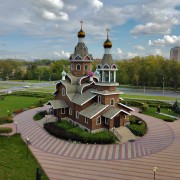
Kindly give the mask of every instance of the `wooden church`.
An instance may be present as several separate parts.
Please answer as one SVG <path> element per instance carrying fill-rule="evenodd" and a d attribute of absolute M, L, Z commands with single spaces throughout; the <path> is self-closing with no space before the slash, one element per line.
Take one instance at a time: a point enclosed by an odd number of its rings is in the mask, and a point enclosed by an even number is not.
<path fill-rule="evenodd" d="M 62 79 L 56 85 L 56 91 L 54 94 L 54 100 L 49 101 L 48 104 L 52 106 L 53 113 L 58 119 L 65 118 L 72 122 L 76 125 L 85 130 L 93 133 L 96 132 L 109 129 L 114 127 L 116 128 L 122 126 L 129 122 L 129 117 L 130 113 L 133 109 L 121 103 L 120 96 L 121 92 L 115 88 L 119 85 L 116 81 L 116 77 L 117 67 L 113 61 L 112 56 L 110 51 L 112 46 L 112 44 L 109 38 L 109 29 L 107 29 L 107 38 L 104 43 L 104 47 L 105 51 L 101 63 L 97 67 L 95 72 L 92 72 L 92 63 L 93 59 L 92 54 L 89 54 L 88 49 L 84 41 L 85 37 L 85 33 L 82 28 L 82 20 L 81 23 L 81 28 L 78 34 L 78 42 L 74 49 L 74 53 L 70 55 L 70 73 L 62 72 Z"/>

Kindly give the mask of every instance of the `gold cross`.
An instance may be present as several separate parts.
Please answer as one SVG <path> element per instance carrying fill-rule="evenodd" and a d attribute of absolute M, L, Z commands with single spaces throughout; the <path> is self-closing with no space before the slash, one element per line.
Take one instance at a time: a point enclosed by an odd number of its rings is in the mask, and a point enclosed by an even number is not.
<path fill-rule="evenodd" d="M 82 22 L 82 20 L 80 21 L 81 25 L 81 30 L 82 28 L 83 20 Z"/>
<path fill-rule="evenodd" d="M 109 33 L 110 29 L 108 28 L 106 29 L 107 33 L 107 39 L 109 37 Z"/>

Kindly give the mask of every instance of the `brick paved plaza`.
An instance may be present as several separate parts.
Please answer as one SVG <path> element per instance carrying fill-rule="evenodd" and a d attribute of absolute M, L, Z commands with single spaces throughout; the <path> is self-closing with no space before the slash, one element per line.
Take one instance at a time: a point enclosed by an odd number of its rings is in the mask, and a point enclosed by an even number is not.
<path fill-rule="evenodd" d="M 14 117 L 14 120 L 18 122 L 18 130 L 24 139 L 28 137 L 31 142 L 30 149 L 35 156 L 50 179 L 59 179 L 57 180 L 65 179 L 69 180 L 78 179 L 111 179 L 134 180 L 154 179 L 153 169 L 155 165 L 159 168 L 156 174 L 156 180 L 176 180 L 180 179 L 180 156 L 179 152 L 180 144 L 180 133 L 179 129 L 180 125 L 180 120 L 172 123 L 168 123 L 158 119 L 134 112 L 132 114 L 141 118 L 148 124 L 148 132 L 144 137 L 136 139 L 135 142 L 129 142 L 121 144 L 107 145 L 95 145 L 71 143 L 58 139 L 48 134 L 33 118 L 37 111 L 37 109 L 31 109 L 20 114 Z M 42 108 L 38 108 L 38 110 L 50 108 L 46 106 Z"/>

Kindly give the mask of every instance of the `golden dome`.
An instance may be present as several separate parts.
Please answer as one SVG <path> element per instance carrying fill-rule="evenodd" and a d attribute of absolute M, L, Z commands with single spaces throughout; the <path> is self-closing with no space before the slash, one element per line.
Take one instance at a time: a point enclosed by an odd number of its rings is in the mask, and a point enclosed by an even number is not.
<path fill-rule="evenodd" d="M 84 38 L 85 36 L 85 32 L 81 29 L 78 33 L 78 38 Z"/>
<path fill-rule="evenodd" d="M 111 48 L 112 47 L 112 43 L 107 37 L 107 39 L 104 43 L 104 48 Z"/>

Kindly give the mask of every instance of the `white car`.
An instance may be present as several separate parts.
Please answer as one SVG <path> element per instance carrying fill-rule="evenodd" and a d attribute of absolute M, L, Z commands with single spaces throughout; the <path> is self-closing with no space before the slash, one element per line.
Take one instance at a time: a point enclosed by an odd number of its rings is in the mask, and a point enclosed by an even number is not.
<path fill-rule="evenodd" d="M 29 88 L 31 86 L 26 85 L 24 86 L 22 87 L 24 88 Z"/>

